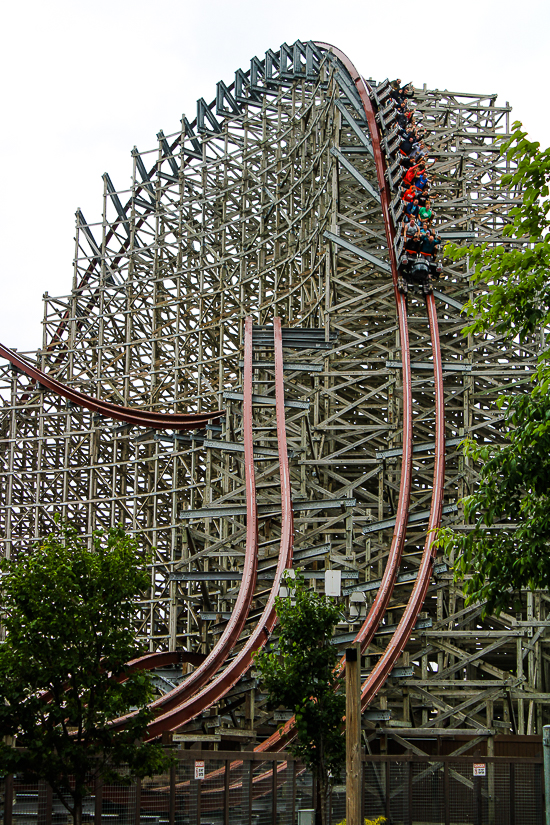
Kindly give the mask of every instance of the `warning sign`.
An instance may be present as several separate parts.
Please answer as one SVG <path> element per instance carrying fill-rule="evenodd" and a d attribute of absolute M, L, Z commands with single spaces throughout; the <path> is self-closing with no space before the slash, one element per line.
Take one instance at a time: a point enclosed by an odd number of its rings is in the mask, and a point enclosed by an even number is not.
<path fill-rule="evenodd" d="M 204 760 L 195 760 L 195 767 L 194 776 L 196 780 L 200 780 L 204 779 L 205 773 L 205 764 Z"/>
<path fill-rule="evenodd" d="M 484 763 L 474 763 L 473 766 L 473 776 L 486 776 L 486 764 Z"/>

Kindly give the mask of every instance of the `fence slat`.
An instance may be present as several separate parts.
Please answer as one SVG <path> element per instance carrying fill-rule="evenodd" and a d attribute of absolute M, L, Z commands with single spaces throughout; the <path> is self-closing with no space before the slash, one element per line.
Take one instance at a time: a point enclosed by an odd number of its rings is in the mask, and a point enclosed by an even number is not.
<path fill-rule="evenodd" d="M 141 819 L 141 794 L 142 784 L 141 779 L 138 778 L 136 781 L 135 796 L 134 824 L 135 825 L 140 825 Z"/>
<path fill-rule="evenodd" d="M 175 825 L 176 792 L 176 766 L 172 765 L 170 769 L 170 780 L 169 803 L 169 825 Z"/>
<path fill-rule="evenodd" d="M 444 809 L 445 825 L 450 825 L 451 818 L 450 817 L 450 786 L 449 767 L 449 763 L 446 761 L 444 764 Z"/>
<path fill-rule="evenodd" d="M 95 782 L 95 793 L 94 816 L 94 825 L 101 825 L 102 812 L 103 794 L 103 783 L 101 779 L 97 778 Z"/>
<path fill-rule="evenodd" d="M 248 796 L 248 825 L 252 825 L 253 794 L 253 776 L 254 764 L 251 760 L 249 763 L 249 773 Z"/>
<path fill-rule="evenodd" d="M 6 775 L 5 784 L 4 818 L 4 825 L 12 825 L 13 796 L 13 774 Z"/>
<path fill-rule="evenodd" d="M 509 799 L 510 821 L 510 825 L 515 825 L 515 766 L 513 762 L 509 762 Z"/>
<path fill-rule="evenodd" d="M 224 806 L 223 810 L 224 820 L 224 825 L 229 825 L 229 792 L 230 770 L 231 761 L 227 759 L 225 763 L 224 782 Z"/>

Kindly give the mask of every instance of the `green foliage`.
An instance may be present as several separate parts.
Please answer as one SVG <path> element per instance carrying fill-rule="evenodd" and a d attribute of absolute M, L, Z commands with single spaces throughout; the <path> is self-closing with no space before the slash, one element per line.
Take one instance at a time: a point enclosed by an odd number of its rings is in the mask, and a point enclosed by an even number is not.
<path fill-rule="evenodd" d="M 550 369 L 546 351 L 540 356 L 538 368 L 527 393 L 502 396 L 498 403 L 505 416 L 502 430 L 507 439 L 505 445 L 465 442 L 465 455 L 481 464 L 478 489 L 464 500 L 465 512 L 475 529 L 457 533 L 450 528 L 439 531 L 439 543 L 447 552 L 455 554 L 455 579 L 471 575 L 463 584 L 468 602 L 487 601 L 485 610 L 498 612 L 511 603 L 511 592 L 527 588 L 550 588 L 549 544 L 550 540 L 550 501 L 549 494 L 550 464 Z M 513 172 L 503 177 L 503 186 L 515 187 L 518 204 L 512 211 L 513 222 L 504 229 L 504 235 L 529 240 L 529 246 L 519 244 L 460 248 L 451 244 L 446 247 L 446 253 L 456 260 L 468 255 L 475 268 L 473 281 L 482 290 L 465 308 L 471 320 L 464 333 L 492 333 L 517 342 L 525 342 L 550 323 L 550 226 L 549 213 L 550 149 L 541 152 L 538 143 L 528 141 L 520 123 L 514 123 L 512 137 L 500 148 L 515 167 Z M 496 523 L 509 526 L 489 529 Z"/>
<path fill-rule="evenodd" d="M 329 776 L 337 777 L 345 761 L 345 739 L 342 729 L 342 720 L 345 714 L 345 697 L 335 670 L 338 660 L 337 648 L 330 642 L 335 628 L 341 617 L 341 611 L 337 604 L 329 598 L 307 590 L 301 578 L 294 579 L 286 578 L 289 596 L 276 598 L 279 637 L 277 650 L 271 653 L 261 652 L 255 657 L 255 663 L 260 672 L 269 703 L 274 707 L 281 705 L 295 711 L 297 740 L 289 747 L 319 778 L 322 785 L 326 787 Z"/>
<path fill-rule="evenodd" d="M 380 816 L 375 819 L 371 819 L 367 818 L 364 819 L 364 825 L 383 825 L 388 821 L 384 816 Z M 337 825 L 346 825 L 346 820 L 345 818 Z"/>
<path fill-rule="evenodd" d="M 152 696 L 148 674 L 138 671 L 121 680 L 127 662 L 141 652 L 136 646 L 134 634 L 135 600 L 150 583 L 136 544 L 122 529 L 112 529 L 105 537 L 100 530 L 94 534 L 91 550 L 71 526 L 65 526 L 56 534 L 52 534 L 30 554 L 19 558 L 16 562 L 2 561 L 2 622 L 8 634 L 0 649 L 0 768 L 6 772 L 20 772 L 47 780 L 78 821 L 88 775 L 125 781 L 118 769 L 127 764 L 134 775 L 147 775 L 162 768 L 166 760 L 159 746 L 140 743 L 151 715 L 146 705 Z M 108 722 L 134 708 L 139 708 L 123 730 L 114 731 Z M 72 804 L 66 801 L 73 776 Z"/>

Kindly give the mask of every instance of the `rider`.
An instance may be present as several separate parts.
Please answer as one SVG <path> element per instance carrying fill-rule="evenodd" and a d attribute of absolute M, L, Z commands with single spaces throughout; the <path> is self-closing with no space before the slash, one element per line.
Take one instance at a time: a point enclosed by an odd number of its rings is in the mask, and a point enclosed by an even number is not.
<path fill-rule="evenodd" d="M 419 202 L 416 196 L 412 203 L 407 203 L 404 212 L 405 212 L 404 219 L 406 221 L 408 221 L 419 216 Z"/>
<path fill-rule="evenodd" d="M 415 183 L 415 186 L 419 186 L 415 182 L 415 180 L 419 175 L 419 173 L 422 173 L 425 168 L 425 161 L 421 161 L 408 169 L 403 178 L 404 182 L 410 185 Z"/>
<path fill-rule="evenodd" d="M 415 140 L 414 135 L 410 134 L 410 135 L 402 140 L 400 146 L 400 150 L 401 154 L 407 156 L 412 155 L 413 149 L 415 144 Z"/>
<path fill-rule="evenodd" d="M 413 216 L 408 222 L 404 222 L 403 227 L 403 233 L 405 240 L 405 246 L 407 243 L 407 241 L 416 237 L 418 233 L 419 229 L 419 225 Z"/>
<path fill-rule="evenodd" d="M 434 234 L 432 230 L 429 230 L 423 239 L 420 248 L 420 254 L 431 262 L 435 262 L 440 242 L 440 241 Z"/>
<path fill-rule="evenodd" d="M 425 205 L 419 207 L 419 215 L 420 219 L 424 221 L 424 220 L 431 221 L 435 218 L 434 213 L 431 207 L 431 203 L 429 195 L 425 200 Z"/>
<path fill-rule="evenodd" d="M 420 190 L 425 190 L 429 183 L 429 179 L 425 171 L 422 171 L 418 176 L 415 181 L 415 186 Z"/>
<path fill-rule="evenodd" d="M 407 98 L 415 96 L 411 88 L 401 86 L 401 79 L 391 82 L 391 96 L 397 111 L 397 132 L 401 138 L 399 148 L 400 164 L 403 170 L 400 196 L 403 203 L 403 226 L 404 254 L 402 260 L 402 269 L 398 277 L 398 287 L 402 292 L 407 293 L 407 278 L 422 285 L 425 294 L 431 293 L 430 276 L 436 266 L 437 255 L 441 241 L 431 226 L 435 216 L 431 207 L 430 178 L 424 158 L 428 152 L 423 139 L 426 131 L 415 118 L 415 112 L 408 107 Z M 436 271 L 441 271 L 440 263 Z"/>
<path fill-rule="evenodd" d="M 405 191 L 402 196 L 402 200 L 406 203 L 412 203 L 417 197 L 418 191 L 414 185 L 410 185 Z"/>

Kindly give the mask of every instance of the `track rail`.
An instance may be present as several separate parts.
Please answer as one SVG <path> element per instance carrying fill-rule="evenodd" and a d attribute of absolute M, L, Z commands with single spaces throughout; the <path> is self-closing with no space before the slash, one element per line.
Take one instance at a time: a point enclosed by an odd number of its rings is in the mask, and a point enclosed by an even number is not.
<path fill-rule="evenodd" d="M 402 617 L 383 655 L 363 685 L 361 695 L 362 711 L 366 708 L 387 679 L 396 661 L 409 639 L 423 604 L 430 581 L 434 552 L 435 530 L 441 523 L 445 466 L 444 405 L 442 363 L 435 299 L 433 294 L 426 296 L 434 367 L 435 405 L 435 457 L 432 493 L 428 530 L 420 566 L 412 592 Z M 396 231 L 389 209 L 390 199 L 389 185 L 384 174 L 384 164 L 378 127 L 366 83 L 362 77 L 352 75 L 362 99 L 372 137 L 384 219 L 390 251 L 394 288 L 398 302 L 402 346 L 403 384 L 404 397 L 407 389 L 410 395 L 409 415 L 412 408 L 411 373 L 409 356 L 406 372 L 402 325 L 406 325 L 406 298 L 397 290 L 397 265 L 394 243 Z M 404 492 L 402 468 L 398 513 L 405 516 L 400 528 L 402 532 L 401 551 L 404 544 L 407 526 L 410 497 L 410 485 L 408 492 Z M 372 638 L 379 623 L 373 628 L 361 629 L 356 639 L 364 650 Z M 403 449 L 403 465 L 405 460 L 406 445 L 410 449 L 410 459 L 412 463 L 412 418 L 406 444 L 406 432 L 404 420 Z M 391 592 L 384 601 L 384 613 L 391 596 Z M 405 314 L 405 321 L 401 322 L 401 308 Z M 364 644 L 363 637 L 369 640 Z"/>
<path fill-rule="evenodd" d="M 327 43 L 315 42 L 317 46 L 330 51 L 342 62 L 353 79 L 361 98 L 371 136 L 391 266 L 400 338 L 403 382 L 403 447 L 399 496 L 395 525 L 388 558 L 377 594 L 365 619 L 355 638 L 355 642 L 361 643 L 361 651 L 366 650 L 378 628 L 391 598 L 400 565 L 405 542 L 409 511 L 412 476 L 413 425 L 412 418 L 412 383 L 406 299 L 397 287 L 398 267 L 394 247 L 395 229 L 391 219 L 389 206 L 391 198 L 385 175 L 385 163 L 375 114 L 367 85 L 355 67 L 344 53 Z M 255 751 L 281 750 L 293 736 L 295 720 L 293 716 L 283 727 L 257 747 Z M 346 657 L 342 657 L 338 666 L 339 674 L 343 675 Z"/>
<path fill-rule="evenodd" d="M 402 353 L 404 407 L 403 442 L 403 457 L 397 519 L 389 557 L 379 591 L 367 617 L 355 639 L 364 651 L 372 639 L 391 597 L 405 540 L 410 500 L 410 477 L 412 461 L 412 396 L 410 358 L 408 337 L 406 299 L 397 289 L 397 262 L 394 245 L 396 230 L 390 215 L 390 190 L 385 175 L 385 165 L 378 126 L 367 85 L 345 54 L 328 44 L 316 43 L 321 47 L 329 49 L 342 61 L 353 79 L 362 101 L 372 139 L 384 221 L 389 250 L 398 314 Z M 443 500 L 445 457 L 443 386 L 441 352 L 434 295 L 429 295 L 426 300 L 428 312 L 434 367 L 436 436 L 434 478 L 428 531 L 419 572 L 404 614 L 385 652 L 362 688 L 362 708 L 366 707 L 384 683 L 410 636 L 425 598 L 430 579 L 434 552 L 434 530 L 440 525 Z M 378 598 L 379 603 L 374 611 Z"/>
<path fill-rule="evenodd" d="M 397 263 L 394 246 L 395 230 L 389 212 L 390 195 L 384 172 L 385 166 L 375 114 L 366 83 L 346 57 L 344 61 L 355 83 L 363 104 L 372 140 L 383 214 L 390 259 L 398 319 L 401 349 L 403 392 L 403 448 L 399 496 L 396 521 L 388 558 L 381 583 L 368 615 L 354 640 L 360 643 L 362 652 L 369 645 L 388 606 L 394 587 L 404 548 L 409 512 L 412 476 L 413 425 L 412 420 L 412 383 L 406 299 L 397 287 Z M 341 671 L 345 666 L 345 656 L 341 661 Z M 332 49 L 342 59 L 341 53 Z"/>
<path fill-rule="evenodd" d="M 256 584 L 257 570 L 258 528 L 253 451 L 252 367 L 252 317 L 247 317 L 245 321 L 244 348 L 243 417 L 247 522 L 246 546 L 241 585 L 231 616 L 219 640 L 204 661 L 185 679 L 183 683 L 148 705 L 155 711 L 164 713 L 182 704 L 208 682 L 224 663 L 238 640 L 247 619 Z M 155 658 L 158 654 L 142 657 L 143 669 L 150 669 L 158 666 Z M 114 722 L 114 727 L 122 727 L 133 714 L 127 714 Z"/>
<path fill-rule="evenodd" d="M 255 628 L 240 651 L 224 670 L 220 673 L 201 691 L 157 718 L 149 725 L 147 738 L 151 739 L 166 731 L 173 730 L 185 724 L 223 697 L 251 666 L 255 652 L 265 645 L 277 620 L 275 609 L 275 599 L 278 594 L 284 571 L 292 566 L 293 538 L 293 521 L 291 491 L 285 423 L 282 337 L 280 318 L 274 318 L 276 413 L 282 511 L 280 551 L 273 584 L 267 602 Z M 252 319 L 247 317 L 246 322 L 249 326 L 251 342 Z M 246 616 L 237 619 L 244 623 Z M 250 359 L 250 377 L 252 366 Z"/>
<path fill-rule="evenodd" d="M 185 651 L 161 651 L 159 652 L 146 654 L 127 663 L 125 671 L 121 674 L 120 681 L 122 681 L 131 673 L 135 672 L 185 663 L 190 663 L 194 665 L 200 665 L 204 660 L 206 655 Z"/>
<path fill-rule="evenodd" d="M 442 363 L 434 295 L 428 295 L 426 299 L 430 329 L 434 366 L 435 388 L 435 417 L 436 423 L 435 446 L 435 456 L 432 498 L 427 535 L 418 574 L 410 597 L 402 617 L 384 653 L 363 685 L 361 695 L 361 704 L 364 711 L 384 683 L 410 636 L 422 607 L 430 581 L 435 549 L 435 537 L 434 530 L 440 525 L 442 510 L 445 474 L 445 451 L 444 406 Z"/>
<path fill-rule="evenodd" d="M 224 414 L 224 410 L 206 413 L 192 414 L 182 414 L 160 413 L 117 405 L 111 402 L 101 400 L 80 392 L 69 387 L 29 364 L 12 350 L 0 344 L 0 356 L 6 359 L 17 369 L 23 372 L 39 384 L 49 389 L 59 396 L 65 398 L 74 404 L 100 414 L 105 417 L 126 422 L 133 425 L 157 429 L 190 430 L 204 428 L 209 420 L 218 419 Z"/>

